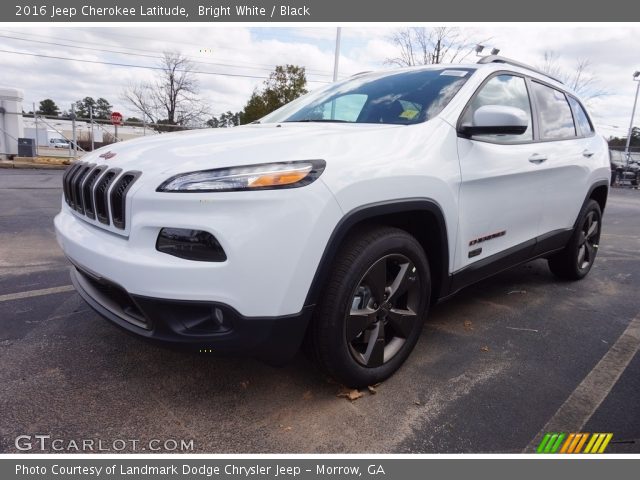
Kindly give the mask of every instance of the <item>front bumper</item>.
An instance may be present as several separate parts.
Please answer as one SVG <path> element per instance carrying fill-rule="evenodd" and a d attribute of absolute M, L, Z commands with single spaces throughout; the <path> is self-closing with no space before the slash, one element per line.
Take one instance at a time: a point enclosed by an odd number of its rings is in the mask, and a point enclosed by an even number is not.
<path fill-rule="evenodd" d="M 228 305 L 212 302 L 171 300 L 132 295 L 115 283 L 75 266 L 71 272 L 72 282 L 80 295 L 95 311 L 122 329 L 146 339 L 175 346 L 221 354 L 243 353 L 274 363 L 285 362 L 293 357 L 301 345 L 313 308 L 305 306 L 299 314 L 274 317 L 244 317 Z"/>

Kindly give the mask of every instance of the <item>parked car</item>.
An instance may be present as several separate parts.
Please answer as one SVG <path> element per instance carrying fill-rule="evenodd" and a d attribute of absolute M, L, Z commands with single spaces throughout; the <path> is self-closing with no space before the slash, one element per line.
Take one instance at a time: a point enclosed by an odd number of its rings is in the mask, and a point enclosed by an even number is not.
<path fill-rule="evenodd" d="M 90 306 L 117 325 L 140 336 L 220 353 L 239 351 L 273 361 L 289 360 L 303 343 L 325 371 L 346 385 L 357 387 L 383 381 L 401 366 L 417 343 L 430 306 L 470 284 L 534 258 L 546 258 L 552 272 L 562 279 L 579 280 L 589 273 L 597 254 L 610 177 L 608 148 L 576 94 L 560 82 L 528 66 L 493 55 L 476 64 L 428 66 L 362 74 L 303 96 L 251 125 L 168 134 L 111 145 L 88 154 L 65 173 L 62 212 L 54 219 L 58 241 L 73 264 L 72 283 Z"/>
<path fill-rule="evenodd" d="M 71 146 L 70 142 L 64 139 L 60 138 L 51 138 L 49 141 L 49 145 L 54 148 L 60 148 L 69 149 Z"/>

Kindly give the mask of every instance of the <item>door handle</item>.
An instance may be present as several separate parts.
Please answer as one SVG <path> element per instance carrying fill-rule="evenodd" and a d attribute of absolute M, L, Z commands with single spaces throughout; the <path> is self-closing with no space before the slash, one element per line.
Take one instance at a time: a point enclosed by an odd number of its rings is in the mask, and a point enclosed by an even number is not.
<path fill-rule="evenodd" d="M 593 156 L 594 154 L 595 153 L 589 150 L 585 149 L 582 153 L 583 156 L 589 158 Z"/>
<path fill-rule="evenodd" d="M 529 157 L 529 162 L 536 164 L 540 164 L 546 161 L 547 160 L 547 156 L 542 154 L 534 154 Z"/>

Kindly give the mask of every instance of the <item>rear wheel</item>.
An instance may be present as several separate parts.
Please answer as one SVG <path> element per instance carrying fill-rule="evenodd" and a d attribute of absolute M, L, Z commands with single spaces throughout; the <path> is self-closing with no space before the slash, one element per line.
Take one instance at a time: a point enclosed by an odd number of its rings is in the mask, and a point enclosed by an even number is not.
<path fill-rule="evenodd" d="M 568 280 L 578 280 L 584 278 L 589 272 L 593 265 L 598 251 L 602 219 L 602 215 L 600 207 L 596 201 L 591 199 L 581 211 L 576 228 L 567 246 L 562 250 L 549 258 L 548 263 L 551 271 L 560 278 Z"/>
<path fill-rule="evenodd" d="M 368 229 L 348 240 L 339 254 L 314 315 L 311 341 L 317 362 L 326 372 L 347 386 L 358 387 L 374 384 L 383 380 L 396 371 L 406 359 L 417 342 L 429 304 L 431 285 L 428 260 L 421 246 L 416 239 L 403 230 L 387 227 L 378 227 Z"/>

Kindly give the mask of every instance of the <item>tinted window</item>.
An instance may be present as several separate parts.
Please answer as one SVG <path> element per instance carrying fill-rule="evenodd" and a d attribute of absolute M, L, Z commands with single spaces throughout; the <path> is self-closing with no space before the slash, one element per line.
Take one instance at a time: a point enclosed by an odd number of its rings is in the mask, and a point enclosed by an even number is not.
<path fill-rule="evenodd" d="M 285 122 L 315 122 L 330 121 L 360 123 L 412 124 L 422 122 L 434 117 L 445 107 L 474 71 L 470 68 L 459 68 L 453 69 L 431 68 L 390 73 L 386 72 L 375 74 L 357 76 L 301 98 L 261 119 L 262 123 Z"/>
<path fill-rule="evenodd" d="M 473 115 L 478 108 L 488 105 L 494 105 L 516 107 L 526 112 L 529 119 L 527 131 L 520 135 L 480 135 L 474 136 L 474 139 L 482 139 L 504 143 L 527 141 L 531 141 L 533 137 L 531 107 L 524 78 L 512 75 L 499 75 L 490 79 L 475 96 L 463 116 L 462 121 L 462 125 L 473 125 Z"/>
<path fill-rule="evenodd" d="M 576 137 L 576 132 L 572 113 L 564 93 L 553 88 L 540 84 L 536 82 L 532 82 L 534 94 L 536 98 L 539 111 L 540 127 L 540 137 L 543 139 L 558 139 Z"/>
<path fill-rule="evenodd" d="M 587 115 L 584 109 L 580 103 L 575 99 L 573 97 L 569 97 L 569 101 L 573 110 L 575 117 L 577 127 L 580 135 L 585 136 L 589 136 L 593 131 L 591 124 Z"/>

